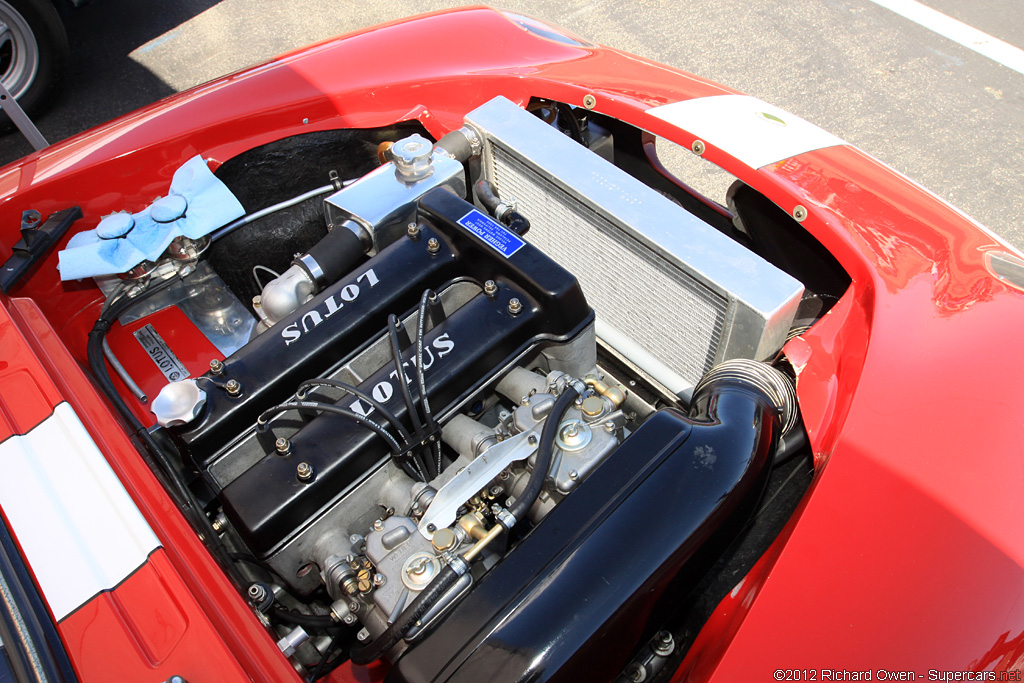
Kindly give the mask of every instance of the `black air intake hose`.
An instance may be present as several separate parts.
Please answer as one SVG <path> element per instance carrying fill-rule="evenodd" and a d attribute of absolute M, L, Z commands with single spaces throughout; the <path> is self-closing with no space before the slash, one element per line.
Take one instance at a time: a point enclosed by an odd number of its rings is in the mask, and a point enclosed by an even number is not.
<path fill-rule="evenodd" d="M 660 627 L 681 598 L 690 593 L 747 524 L 762 497 L 783 421 L 796 409 L 784 399 L 786 377 L 765 364 L 742 373 L 715 369 L 698 388 L 688 417 L 673 410 L 660 410 L 645 422 L 488 573 L 437 626 L 397 660 L 388 681 L 418 683 L 441 679 L 454 683 L 485 680 L 492 683 L 607 680 L 610 671 L 621 671 L 654 630 Z M 601 562 L 601 581 L 594 581 L 595 558 L 606 558 L 622 547 L 623 539 L 628 537 L 630 562 Z M 506 656 L 513 643 L 516 657 Z"/>

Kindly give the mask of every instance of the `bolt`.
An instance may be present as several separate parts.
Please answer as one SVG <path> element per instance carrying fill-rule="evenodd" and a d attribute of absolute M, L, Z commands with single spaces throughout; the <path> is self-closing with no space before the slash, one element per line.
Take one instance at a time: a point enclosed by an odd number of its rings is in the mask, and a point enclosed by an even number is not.
<path fill-rule="evenodd" d="M 674 639 L 669 631 L 660 631 L 654 638 L 651 647 L 655 655 L 662 657 L 666 657 L 672 654 L 675 647 Z"/>
<path fill-rule="evenodd" d="M 255 308 L 259 308 L 262 304 L 262 300 L 260 295 L 253 296 L 252 303 L 254 307 Z"/>
<path fill-rule="evenodd" d="M 251 601 L 258 603 L 262 602 L 267 597 L 267 591 L 265 587 L 257 583 L 252 583 L 248 589 L 248 595 Z"/>
<path fill-rule="evenodd" d="M 614 421 L 606 421 L 604 425 L 605 430 L 610 433 L 614 433 L 615 429 L 616 429 Z"/>
<path fill-rule="evenodd" d="M 222 362 L 217 359 L 212 359 L 209 364 L 211 372 L 216 375 L 221 375 L 224 370 L 224 366 Z"/>
<path fill-rule="evenodd" d="M 166 683 L 187 683 L 186 679 L 179 675 L 172 675 L 167 681 Z"/>
<path fill-rule="evenodd" d="M 493 296 L 497 293 L 498 289 L 496 282 L 493 280 L 487 280 L 484 284 L 484 293 L 488 296 Z"/>
<path fill-rule="evenodd" d="M 379 519 L 374 521 L 373 526 L 374 530 L 379 532 L 383 531 L 384 527 L 383 521 Z"/>
<path fill-rule="evenodd" d="M 579 475 L 577 471 L 575 470 L 570 470 L 568 474 L 569 474 L 569 478 L 574 481 L 576 481 L 579 479 Z"/>
<path fill-rule="evenodd" d="M 563 429 L 563 436 L 570 437 L 574 437 L 578 435 L 579 431 L 579 424 L 574 421 L 566 425 Z"/>
<path fill-rule="evenodd" d="M 385 585 L 386 581 L 386 577 L 380 573 L 376 573 L 373 577 L 373 582 L 375 586 L 380 587 Z"/>
<path fill-rule="evenodd" d="M 227 523 L 226 518 L 221 515 L 218 515 L 212 520 L 211 525 L 214 531 L 219 534 L 225 531 L 227 527 Z"/>
<path fill-rule="evenodd" d="M 427 245 L 427 251 L 431 254 L 436 254 L 440 249 L 440 242 L 435 238 L 429 238 Z"/>
<path fill-rule="evenodd" d="M 808 213 L 806 208 L 801 205 L 797 205 L 793 210 L 792 214 L 794 219 L 800 222 L 804 221 L 807 217 Z"/>
<path fill-rule="evenodd" d="M 315 478 L 315 472 L 313 468 L 309 463 L 302 462 L 297 465 L 296 471 L 297 477 L 302 483 L 309 483 Z"/>
<path fill-rule="evenodd" d="M 694 154 L 698 155 L 702 155 L 705 150 L 705 143 L 700 140 L 695 140 L 692 144 L 691 148 Z"/>
<path fill-rule="evenodd" d="M 536 435 L 534 434 L 530 434 L 527 440 L 529 444 L 534 446 L 538 444 L 538 439 Z"/>
<path fill-rule="evenodd" d="M 413 222 L 410 222 L 407 227 L 407 233 L 410 238 L 415 239 L 419 237 L 420 233 L 420 229 L 417 223 Z"/>
<path fill-rule="evenodd" d="M 427 525 L 427 528 L 428 532 L 433 533 L 437 528 L 435 524 L 431 523 Z"/>
<path fill-rule="evenodd" d="M 241 395 L 242 391 L 242 387 L 241 383 L 234 379 L 230 379 L 225 383 L 225 388 L 229 396 L 233 397 L 237 397 Z"/>
<path fill-rule="evenodd" d="M 343 622 L 350 625 L 356 622 L 357 618 L 354 614 L 348 614 L 343 618 Z"/>
<path fill-rule="evenodd" d="M 508 312 L 513 315 L 519 314 L 522 310 L 522 304 L 518 298 L 511 298 L 508 305 Z"/>
<path fill-rule="evenodd" d="M 278 437 L 275 442 L 275 449 L 279 455 L 286 455 L 290 453 L 291 445 L 290 441 L 287 439 L 282 437 Z"/>
<path fill-rule="evenodd" d="M 634 683 L 641 683 L 646 680 L 647 676 L 646 668 L 641 664 L 634 662 L 627 667 L 626 673 L 628 680 Z"/>
<path fill-rule="evenodd" d="M 590 110 L 595 107 L 597 102 L 596 97 L 592 94 L 586 94 L 583 99 L 583 104 L 586 109 Z"/>

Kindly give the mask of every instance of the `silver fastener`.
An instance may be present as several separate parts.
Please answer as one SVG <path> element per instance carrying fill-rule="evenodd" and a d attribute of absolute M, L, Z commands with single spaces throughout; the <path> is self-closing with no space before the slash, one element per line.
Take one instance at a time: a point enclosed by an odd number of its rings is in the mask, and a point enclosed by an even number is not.
<path fill-rule="evenodd" d="M 407 233 L 409 237 L 415 239 L 419 237 L 420 233 L 420 229 L 417 223 L 413 222 L 410 222 L 407 227 Z"/>
<path fill-rule="evenodd" d="M 521 312 L 523 307 L 522 304 L 518 298 L 511 298 L 508 305 L 508 312 L 513 315 L 517 315 Z"/>
<path fill-rule="evenodd" d="M 254 308 L 259 308 L 262 304 L 262 300 L 261 295 L 255 295 L 252 300 L 252 305 L 253 303 Z"/>
<path fill-rule="evenodd" d="M 214 359 L 210 361 L 210 370 L 213 374 L 218 375 L 222 374 L 224 370 L 224 366 L 222 362 L 218 359 Z"/>
<path fill-rule="evenodd" d="M 627 667 L 626 675 L 628 680 L 632 683 L 641 683 L 647 679 L 647 670 L 642 664 L 635 662 Z"/>
<path fill-rule="evenodd" d="M 610 433 L 614 433 L 616 426 L 613 421 L 605 421 L 604 426 L 605 430 Z"/>
<path fill-rule="evenodd" d="M 307 483 L 313 480 L 315 476 L 315 472 L 312 466 L 306 462 L 302 462 L 297 465 L 296 472 L 297 477 L 301 482 Z"/>
<path fill-rule="evenodd" d="M 379 519 L 374 521 L 373 526 L 373 530 L 380 532 L 384 530 L 384 524 L 382 520 Z"/>
<path fill-rule="evenodd" d="M 275 448 L 278 454 L 282 455 L 286 455 L 290 453 L 291 445 L 290 441 L 287 439 L 282 437 L 278 437 L 275 442 Z"/>
<path fill-rule="evenodd" d="M 251 601 L 255 603 L 261 603 L 267 596 L 267 592 L 266 587 L 258 583 L 252 583 L 248 589 L 248 595 Z"/>
<path fill-rule="evenodd" d="M 583 99 L 583 104 L 586 109 L 590 110 L 595 107 L 597 102 L 596 97 L 592 94 L 586 94 Z"/>
<path fill-rule="evenodd" d="M 660 631 L 656 635 L 651 644 L 652 650 L 655 654 L 661 657 L 668 657 L 674 651 L 675 647 L 673 636 L 667 631 Z"/>
<path fill-rule="evenodd" d="M 801 205 L 797 205 L 793 210 L 792 214 L 794 219 L 800 222 L 806 219 L 808 213 L 806 208 Z"/>
<path fill-rule="evenodd" d="M 698 139 L 693 142 L 691 148 L 693 152 L 697 155 L 702 155 L 705 150 L 705 143 Z"/>
<path fill-rule="evenodd" d="M 529 444 L 531 445 L 535 445 L 538 443 L 538 439 L 536 435 L 534 434 L 530 434 L 527 439 Z"/>
<path fill-rule="evenodd" d="M 487 280 L 484 284 L 484 293 L 488 296 L 493 296 L 497 293 L 498 289 L 496 282 L 493 280 Z"/>
<path fill-rule="evenodd" d="M 576 482 L 579 478 L 579 473 L 575 470 L 570 470 L 568 474 L 570 479 Z"/>
<path fill-rule="evenodd" d="M 242 392 L 242 387 L 241 383 L 234 379 L 229 379 L 225 385 L 225 389 L 230 397 L 238 397 Z"/>
<path fill-rule="evenodd" d="M 386 577 L 380 573 L 376 573 L 373 577 L 373 582 L 375 586 L 380 587 L 386 584 Z"/>
<path fill-rule="evenodd" d="M 440 249 L 440 245 L 439 241 L 435 238 L 429 238 L 427 245 L 427 251 L 432 254 L 436 254 Z"/>

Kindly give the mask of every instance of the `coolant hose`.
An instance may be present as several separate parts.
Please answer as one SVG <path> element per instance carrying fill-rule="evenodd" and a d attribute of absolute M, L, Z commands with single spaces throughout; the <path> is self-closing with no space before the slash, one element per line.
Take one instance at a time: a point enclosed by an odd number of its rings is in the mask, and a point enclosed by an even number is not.
<path fill-rule="evenodd" d="M 405 637 L 405 635 L 447 591 L 461 576 L 451 565 L 446 565 L 440 572 L 382 635 L 372 642 L 354 647 L 349 655 L 352 663 L 359 665 L 368 664 L 381 658 Z"/>
<path fill-rule="evenodd" d="M 554 443 L 561 420 L 568 409 L 580 395 L 572 385 L 567 385 L 556 401 L 545 421 L 541 436 L 536 459 L 533 470 L 522 493 L 518 496 L 508 511 L 516 521 L 525 517 L 537 498 L 547 477 L 553 457 Z"/>

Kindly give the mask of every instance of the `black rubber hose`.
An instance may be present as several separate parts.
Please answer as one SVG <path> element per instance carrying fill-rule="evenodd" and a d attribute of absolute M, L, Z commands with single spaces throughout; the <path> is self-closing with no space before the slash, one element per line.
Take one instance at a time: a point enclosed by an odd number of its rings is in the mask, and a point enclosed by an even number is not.
<path fill-rule="evenodd" d="M 307 401 L 297 401 L 280 404 L 264 411 L 257 419 L 257 429 L 264 432 L 268 427 L 268 421 L 277 414 L 290 410 L 302 410 L 306 409 L 340 415 L 358 423 L 370 429 L 387 441 L 393 455 L 397 455 L 402 451 L 401 446 L 395 438 L 378 423 L 353 411 L 331 404 Z"/>
<path fill-rule="evenodd" d="M 359 237 L 352 231 L 344 227 L 340 227 L 330 232 L 307 251 L 307 255 L 319 266 L 323 274 L 320 278 L 316 278 L 313 273 L 309 274 L 321 284 L 336 282 L 353 268 L 363 256 L 365 249 Z M 294 263 L 306 270 L 306 265 L 297 259 Z"/>
<path fill-rule="evenodd" d="M 555 403 L 545 421 L 533 470 L 521 495 L 517 497 L 513 505 L 509 508 L 509 512 L 516 521 L 524 518 L 536 500 L 548 475 L 553 457 L 554 441 L 562 418 L 568 409 L 579 396 L 577 390 L 568 384 Z"/>
<path fill-rule="evenodd" d="M 427 432 L 433 435 L 432 451 L 435 476 L 441 472 L 441 454 L 440 441 L 434 433 L 437 426 L 431 411 L 425 383 L 425 371 L 423 365 L 423 358 L 425 327 L 428 305 L 432 299 L 436 298 L 436 294 L 430 289 L 424 291 L 421 297 L 418 316 L 416 343 L 416 371 L 420 400 L 426 425 Z"/>
<path fill-rule="evenodd" d="M 374 399 L 367 393 L 350 384 L 341 381 L 323 378 L 317 378 L 302 382 L 295 393 L 300 400 L 305 400 L 305 390 L 320 386 L 327 386 L 340 389 L 364 401 L 378 411 L 385 420 L 395 428 L 405 445 L 410 444 L 410 435 L 401 422 L 394 414 L 382 404 Z"/>
<path fill-rule="evenodd" d="M 493 215 L 501 201 L 489 181 L 482 179 L 474 185 L 476 197 L 492 216 Z"/>
<path fill-rule="evenodd" d="M 447 591 L 461 577 L 450 565 L 446 565 L 441 571 L 387 630 L 382 635 L 372 642 L 354 647 L 349 655 L 353 664 L 364 665 L 377 660 L 383 656 L 404 638 L 406 634 Z"/>
<path fill-rule="evenodd" d="M 472 144 L 466 134 L 461 130 L 454 130 L 443 136 L 435 145 L 440 148 L 452 155 L 459 162 L 464 163 L 473 156 Z"/>
<path fill-rule="evenodd" d="M 169 288 L 179 280 L 176 276 L 152 286 L 135 297 L 122 297 L 123 289 L 105 303 L 100 315 L 88 336 L 87 357 L 91 369 L 99 387 L 125 421 L 134 436 L 141 440 L 173 487 L 177 504 L 193 528 L 205 537 L 207 547 L 231 579 L 239 586 L 245 585 L 245 580 L 232 562 L 226 549 L 200 504 L 184 483 L 163 449 L 135 416 L 117 391 L 108 373 L 102 348 L 104 339 L 114 321 L 131 306 Z"/>

